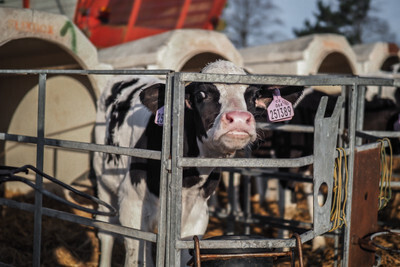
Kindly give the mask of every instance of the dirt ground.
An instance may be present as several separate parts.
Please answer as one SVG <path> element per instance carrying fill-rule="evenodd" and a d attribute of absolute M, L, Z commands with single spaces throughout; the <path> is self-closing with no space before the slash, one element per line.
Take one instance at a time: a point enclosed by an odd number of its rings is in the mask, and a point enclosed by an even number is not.
<path fill-rule="evenodd" d="M 75 224 L 43 216 L 43 228 L 41 258 L 42 266 L 98 266 L 99 253 L 99 244 L 96 234 L 96 230 L 92 228 Z M 18 210 L 0 206 L 0 262 L 14 266 L 32 266 L 33 236 L 33 214 Z M 302 245 L 305 266 L 333 266 L 334 260 L 334 242 L 332 238 L 327 238 L 327 249 L 312 252 L 310 241 Z M 389 204 L 379 215 L 379 220 L 385 225 L 384 229 L 400 229 L 400 191 L 395 191 Z M 310 221 L 305 197 L 300 187 L 296 187 L 297 208 L 292 218 L 297 220 Z M 276 203 L 271 202 L 260 205 L 255 196 L 252 200 L 252 212 L 264 215 L 274 216 L 278 215 L 278 207 Z M 211 217 L 206 237 L 222 235 L 226 226 L 227 220 Z M 381 266 L 400 266 L 400 255 L 391 253 L 378 248 L 376 254 L 381 257 Z M 267 226 L 251 225 L 251 233 L 275 238 L 278 230 Z M 92 217 L 85 213 L 77 211 L 51 200 L 44 199 L 44 206 L 74 213 L 88 217 Z M 123 266 L 124 249 L 122 243 L 117 243 L 113 256 L 114 262 L 113 266 Z M 385 246 L 400 250 L 400 236 L 394 237 L 382 238 L 376 241 Z M 33 198 L 26 196 L 8 196 L 16 200 L 33 203 Z M 289 260 L 283 259 L 274 266 L 290 266 Z M 226 194 L 222 191 L 219 195 L 221 202 L 226 202 Z M 237 223 L 234 228 L 240 232 L 244 226 Z"/>

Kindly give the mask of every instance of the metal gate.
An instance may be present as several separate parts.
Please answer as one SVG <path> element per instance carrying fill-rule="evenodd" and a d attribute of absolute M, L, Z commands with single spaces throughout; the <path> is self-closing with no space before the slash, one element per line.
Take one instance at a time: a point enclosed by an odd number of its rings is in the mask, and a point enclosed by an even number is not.
<path fill-rule="evenodd" d="M 365 85 L 382 86 L 400 86 L 400 81 L 391 79 L 368 78 L 330 75 L 306 76 L 228 75 L 172 72 L 168 70 L 141 71 L 127 70 L 103 71 L 90 70 L 1 70 L 0 75 L 37 75 L 39 80 L 37 136 L 29 136 L 0 133 L 0 140 L 8 140 L 36 144 L 36 168 L 43 170 L 44 146 L 52 146 L 75 150 L 111 153 L 160 160 L 161 165 L 160 212 L 159 230 L 157 234 L 145 232 L 117 225 L 109 224 L 56 210 L 44 208 L 42 204 L 42 193 L 35 191 L 35 206 L 2 198 L 0 204 L 28 211 L 34 212 L 34 252 L 33 266 L 40 266 L 41 228 L 42 215 L 49 216 L 123 235 L 157 243 L 157 266 L 180 266 L 181 249 L 195 249 L 194 241 L 180 240 L 180 233 L 182 173 L 183 168 L 192 166 L 203 167 L 267 168 L 272 167 L 296 167 L 314 164 L 314 208 L 314 219 L 312 229 L 300 235 L 299 238 L 279 239 L 232 240 L 228 242 L 205 240 L 199 241 L 201 248 L 213 249 L 218 248 L 295 248 L 298 241 L 304 243 L 330 230 L 329 212 L 332 195 L 332 173 L 336 150 L 337 134 L 344 131 L 344 95 L 347 87 L 349 93 L 348 112 L 349 145 L 346 151 L 348 155 L 349 180 L 347 213 L 343 257 L 343 265 L 348 266 L 348 250 L 350 239 L 350 224 L 352 187 L 354 168 L 354 152 L 357 145 L 356 132 L 362 132 L 362 114 L 364 99 Z M 296 130 L 314 132 L 314 154 L 306 157 L 287 159 L 263 159 L 235 158 L 231 159 L 191 158 L 183 157 L 184 88 L 185 82 L 204 82 L 256 84 L 292 85 L 311 86 L 315 85 L 332 86 L 340 85 L 343 89 L 332 116 L 325 118 L 326 99 L 321 99 L 314 127 L 297 127 Z M 45 138 L 45 109 L 46 79 L 48 75 L 61 75 L 156 75 L 165 77 L 166 81 L 165 111 L 162 151 L 150 151 L 47 138 Z M 316 203 L 318 189 L 323 184 L 328 185 L 328 197 L 323 207 Z M 43 176 L 36 175 L 36 185 L 41 189 L 43 182 Z M 376 147 L 376 143 L 371 145 L 358 146 L 358 150 L 366 150 Z M 400 133 L 384 132 L 383 135 L 389 137 L 400 137 Z"/>

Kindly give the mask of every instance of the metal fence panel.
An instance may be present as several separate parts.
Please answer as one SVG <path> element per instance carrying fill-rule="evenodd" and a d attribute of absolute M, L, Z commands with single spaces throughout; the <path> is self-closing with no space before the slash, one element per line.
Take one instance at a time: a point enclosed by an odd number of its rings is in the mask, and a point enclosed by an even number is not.
<path fill-rule="evenodd" d="M 113 225 L 42 207 L 42 195 L 39 191 L 35 193 L 35 206 L 0 198 L 0 204 L 34 212 L 35 216 L 34 227 L 34 266 L 40 266 L 41 228 L 42 215 L 50 216 L 94 227 L 127 236 L 143 239 L 157 243 L 157 266 L 180 266 L 181 249 L 190 249 L 194 247 L 192 241 L 180 240 L 181 217 L 182 207 L 181 199 L 182 177 L 182 168 L 190 166 L 251 168 L 286 167 L 298 167 L 317 163 L 322 154 L 327 153 L 329 157 L 314 174 L 314 186 L 326 182 L 331 174 L 324 171 L 338 153 L 330 151 L 315 152 L 313 156 L 291 159 L 196 159 L 183 157 L 184 91 L 184 82 L 210 82 L 256 84 L 301 85 L 307 86 L 318 85 L 340 85 L 344 88 L 348 86 L 350 90 L 349 115 L 349 147 L 346 151 L 349 155 L 349 183 L 347 213 L 348 225 L 350 225 L 352 181 L 354 162 L 354 152 L 356 145 L 356 131 L 363 133 L 362 128 L 363 117 L 360 112 L 363 108 L 363 91 L 359 94 L 361 86 L 368 85 L 391 86 L 400 84 L 400 80 L 334 75 L 300 76 L 278 75 L 271 76 L 263 75 L 226 75 L 172 72 L 168 70 L 155 70 L 151 71 L 133 70 L 117 70 L 113 71 L 97 70 L 0 70 L 0 75 L 38 75 L 39 81 L 37 137 L 0 133 L 0 140 L 8 140 L 36 144 L 37 158 L 36 166 L 39 170 L 43 170 L 44 146 L 52 146 L 85 151 L 96 151 L 161 160 L 160 217 L 157 234 L 149 233 L 117 225 Z M 162 75 L 166 77 L 165 110 L 163 140 L 162 151 L 154 151 L 117 147 L 64 140 L 45 138 L 45 109 L 46 79 L 48 74 L 101 75 Z M 239 248 L 248 247 L 271 248 L 296 247 L 296 241 L 293 237 L 289 239 L 273 239 L 238 241 L 200 241 L 202 248 Z M 263 129 L 311 132 L 319 131 L 322 135 L 338 134 L 333 132 L 337 130 L 339 114 L 341 118 L 339 134 L 344 130 L 344 109 L 337 113 L 331 121 L 321 117 L 319 122 L 313 127 L 260 125 Z M 301 235 L 301 243 L 306 242 L 328 230 L 326 226 L 326 207 L 314 220 L 314 228 Z M 347 227 L 345 233 L 344 253 L 343 264 L 347 267 L 348 255 L 347 250 L 350 238 Z M 380 136 L 399 137 L 399 133 L 376 131 L 364 133 Z M 36 175 L 36 184 L 41 187 L 43 182 L 41 175 Z M 315 144 L 319 147 L 325 143 L 317 139 Z M 316 204 L 316 193 L 314 189 L 314 207 Z M 368 145 L 363 147 L 368 150 Z"/>

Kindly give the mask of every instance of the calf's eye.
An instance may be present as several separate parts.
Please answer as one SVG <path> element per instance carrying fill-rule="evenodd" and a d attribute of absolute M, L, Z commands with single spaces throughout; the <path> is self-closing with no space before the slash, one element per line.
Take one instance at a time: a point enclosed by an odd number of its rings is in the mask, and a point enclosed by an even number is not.
<path fill-rule="evenodd" d="M 196 98 L 197 102 L 200 102 L 207 98 L 207 94 L 205 92 L 201 91 L 196 94 Z"/>

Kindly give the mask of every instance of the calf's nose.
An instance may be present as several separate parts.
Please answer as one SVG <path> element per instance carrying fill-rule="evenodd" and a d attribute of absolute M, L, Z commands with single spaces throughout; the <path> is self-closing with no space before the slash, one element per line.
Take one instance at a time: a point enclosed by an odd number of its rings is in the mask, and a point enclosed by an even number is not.
<path fill-rule="evenodd" d="M 224 114 L 224 115 L 222 118 L 223 121 L 228 124 L 232 124 L 241 123 L 249 125 L 252 123 L 253 117 L 251 113 L 243 111 L 232 111 Z"/>

